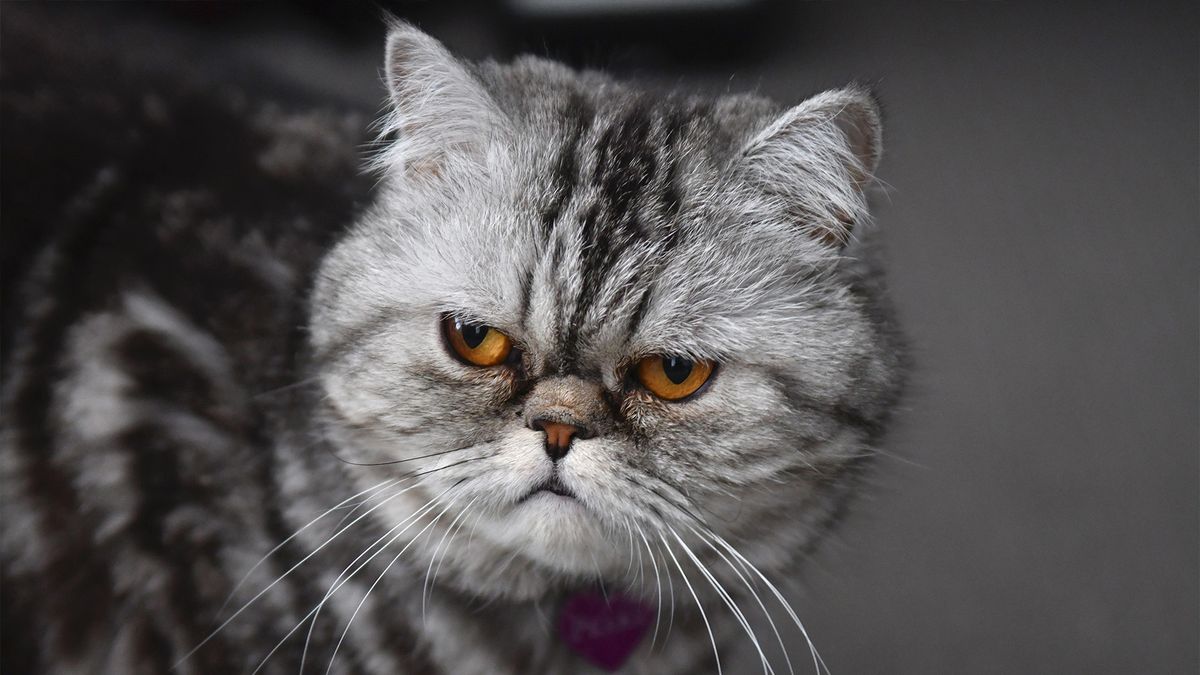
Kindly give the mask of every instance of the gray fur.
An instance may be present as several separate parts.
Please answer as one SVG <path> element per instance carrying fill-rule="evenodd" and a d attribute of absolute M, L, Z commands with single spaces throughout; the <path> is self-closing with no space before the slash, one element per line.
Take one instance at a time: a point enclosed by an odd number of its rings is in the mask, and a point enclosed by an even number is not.
<path fill-rule="evenodd" d="M 253 278 L 255 301 L 210 304 L 201 313 L 152 279 L 28 308 L 21 340 L 57 335 L 49 356 L 30 341 L 18 348 L 5 384 L 4 582 L 51 588 L 64 556 L 78 556 L 91 572 L 75 580 L 103 600 L 81 618 L 59 601 L 20 600 L 40 635 L 30 660 L 48 670 L 252 670 L 279 643 L 266 671 L 324 670 L 351 672 L 581 672 L 582 664 L 553 637 L 556 608 L 571 592 L 602 585 L 675 609 L 670 641 L 640 645 L 628 673 L 705 672 L 755 641 L 770 653 L 773 635 L 739 620 L 779 601 L 763 578 L 781 585 L 840 512 L 888 419 L 902 381 L 901 344 L 857 238 L 868 218 L 864 193 L 880 154 L 879 112 L 868 94 L 856 88 L 827 92 L 787 110 L 759 97 L 658 95 L 532 57 L 505 64 L 464 65 L 418 30 L 396 22 L 388 35 L 386 81 L 393 101 L 372 166 L 380 182 L 369 205 L 329 251 L 304 229 L 304 212 L 279 217 L 280 227 L 220 225 L 221 191 L 171 189 L 141 205 L 169 244 L 172 218 L 211 223 L 213 266 Z M 253 120 L 254 164 L 278 190 L 330 179 L 348 164 L 345 119 L 307 112 L 293 116 L 269 105 L 238 113 Z M 629 366 L 654 353 L 714 360 L 719 369 L 701 394 L 667 403 L 631 383 Z M 449 355 L 439 327 L 446 314 L 493 326 L 511 336 L 523 353 L 518 368 L 475 369 Z M 556 469 L 578 501 L 527 494 L 555 470 L 530 420 L 546 416 L 587 425 L 595 435 L 576 441 Z M 49 297 L 73 239 L 64 237 L 48 251 L 30 297 Z M 162 369 L 193 388 L 153 388 L 138 355 L 162 352 Z M 137 191 L 109 173 L 79 207 L 91 214 L 105 191 Z M 785 620 L 782 641 L 795 646 L 808 636 Z M 291 322 L 308 324 L 303 344 L 293 346 Z M 68 654 L 66 631 L 89 624 Z M 77 522 L 56 533 L 66 503 Z"/>

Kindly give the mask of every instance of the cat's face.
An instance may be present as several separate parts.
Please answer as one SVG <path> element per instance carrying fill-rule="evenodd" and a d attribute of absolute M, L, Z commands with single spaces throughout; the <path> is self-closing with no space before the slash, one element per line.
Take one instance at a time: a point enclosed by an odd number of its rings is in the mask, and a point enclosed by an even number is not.
<path fill-rule="evenodd" d="M 388 128 L 395 136 L 378 160 L 385 177 L 376 203 L 324 262 L 314 299 L 312 329 L 334 439 L 344 460 L 382 465 L 349 468 L 364 486 L 420 471 L 421 492 L 470 522 L 472 537 L 563 577 L 585 577 L 624 567 L 636 540 L 690 535 L 700 521 L 761 549 L 759 557 L 786 560 L 828 513 L 820 494 L 854 457 L 861 456 L 894 388 L 895 364 L 859 293 L 851 289 L 839 262 L 850 223 L 866 218 L 860 189 L 878 152 L 876 112 L 859 91 L 833 92 L 781 113 L 759 98 L 662 99 L 632 92 L 596 75 L 582 75 L 533 59 L 471 71 L 412 28 L 396 28 L 390 37 L 388 70 L 395 111 Z M 390 527 L 410 512 L 383 508 L 378 511 Z"/>

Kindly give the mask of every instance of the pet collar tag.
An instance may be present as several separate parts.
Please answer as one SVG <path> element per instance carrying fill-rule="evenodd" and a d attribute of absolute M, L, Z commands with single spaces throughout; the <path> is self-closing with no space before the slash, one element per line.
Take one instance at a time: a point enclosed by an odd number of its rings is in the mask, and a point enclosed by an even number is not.
<path fill-rule="evenodd" d="M 653 619 L 656 610 L 638 600 L 618 594 L 612 594 L 607 597 L 593 591 L 584 591 L 569 596 L 562 606 L 558 624 L 559 635 L 569 648 L 593 664 L 609 672 L 613 672 L 622 666 L 643 638 Z"/>

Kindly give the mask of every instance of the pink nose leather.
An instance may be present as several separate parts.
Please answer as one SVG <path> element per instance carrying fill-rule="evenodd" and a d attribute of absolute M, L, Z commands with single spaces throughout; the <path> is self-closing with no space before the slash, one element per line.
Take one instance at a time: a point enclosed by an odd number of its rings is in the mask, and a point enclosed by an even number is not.
<path fill-rule="evenodd" d="M 546 422 L 542 424 L 542 429 L 546 435 L 546 442 L 551 445 L 560 448 L 565 448 L 569 447 L 571 439 L 577 432 L 578 428 L 572 425 L 558 422 Z"/>

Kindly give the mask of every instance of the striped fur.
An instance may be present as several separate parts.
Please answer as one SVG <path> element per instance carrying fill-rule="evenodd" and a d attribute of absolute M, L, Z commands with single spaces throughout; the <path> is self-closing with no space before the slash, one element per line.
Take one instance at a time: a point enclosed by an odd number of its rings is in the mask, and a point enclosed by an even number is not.
<path fill-rule="evenodd" d="M 764 670 L 784 671 L 762 613 L 841 510 L 888 420 L 903 378 L 900 342 L 855 236 L 867 218 L 864 190 L 879 154 L 877 112 L 868 95 L 854 88 L 826 93 L 787 111 L 758 97 L 658 95 L 530 57 L 508 65 L 460 63 L 415 28 L 395 23 L 388 38 L 386 79 L 393 102 L 370 178 L 357 174 L 362 117 L 135 78 L 125 92 L 86 75 L 114 64 L 69 63 L 57 79 L 5 62 L 4 127 L 22 129 L 20 158 L 53 154 L 61 130 L 88 119 L 65 186 L 37 165 L 2 187 L 43 196 L 4 210 L 4 228 L 44 228 L 48 242 L 25 276 L 3 377 L 3 481 L 4 672 L 252 672 L 473 673 L 584 672 L 585 666 L 554 638 L 553 620 L 563 597 L 594 586 L 641 596 L 662 610 L 663 635 L 638 647 L 628 673 L 699 673 L 766 651 Z M 517 370 L 473 370 L 447 355 L 437 326 L 446 313 L 496 326 L 520 344 L 524 359 Z M 664 353 L 715 360 L 719 371 L 702 395 L 665 404 L 630 384 L 628 368 L 639 356 Z M 569 505 L 524 496 L 552 470 L 531 417 L 561 407 L 585 416 L 598 434 L 576 442 L 558 469 L 579 500 Z M 786 622 L 778 641 L 800 668 L 808 652 L 801 626 Z M 125 139 L 118 149 L 90 137 Z"/>

